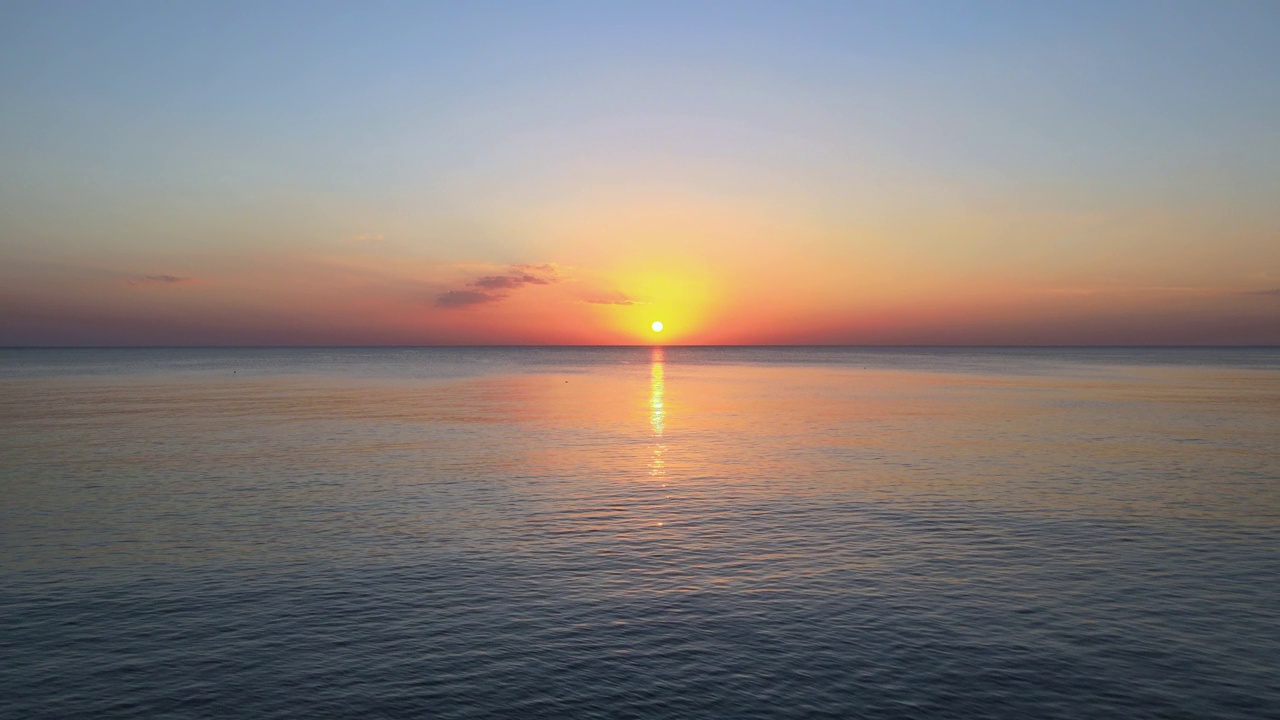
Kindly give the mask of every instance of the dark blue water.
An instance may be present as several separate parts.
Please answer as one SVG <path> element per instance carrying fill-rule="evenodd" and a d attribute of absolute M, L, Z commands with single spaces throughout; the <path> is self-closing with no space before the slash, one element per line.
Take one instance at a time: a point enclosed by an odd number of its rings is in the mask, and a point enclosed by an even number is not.
<path fill-rule="evenodd" d="M 1001 718 L 1280 717 L 1280 352 L 1268 350 L 493 349 L 0 351 L 0 715 L 6 718 L 261 717 L 806 717 Z"/>

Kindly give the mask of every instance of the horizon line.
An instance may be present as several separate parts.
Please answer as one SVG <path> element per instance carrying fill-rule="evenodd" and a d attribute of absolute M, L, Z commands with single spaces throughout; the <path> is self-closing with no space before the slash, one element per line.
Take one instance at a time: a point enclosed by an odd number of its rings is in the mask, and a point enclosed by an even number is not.
<path fill-rule="evenodd" d="M 863 344 L 821 343 L 748 344 L 503 344 L 425 344 L 409 345 L 387 344 L 364 344 L 194 345 L 0 345 L 0 350 L 134 350 L 185 349 L 198 350 L 237 349 L 558 349 L 679 348 L 747 348 L 752 349 L 775 348 L 886 349 L 1280 349 L 1280 344 Z"/>

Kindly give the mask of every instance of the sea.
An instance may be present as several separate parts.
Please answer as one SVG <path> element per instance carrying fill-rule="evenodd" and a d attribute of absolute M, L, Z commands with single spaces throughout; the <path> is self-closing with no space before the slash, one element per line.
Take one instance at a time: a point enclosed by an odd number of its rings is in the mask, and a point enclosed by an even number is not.
<path fill-rule="evenodd" d="M 1280 718 L 1280 348 L 538 348 L 0 349 L 0 718 L 76 718 Z"/>

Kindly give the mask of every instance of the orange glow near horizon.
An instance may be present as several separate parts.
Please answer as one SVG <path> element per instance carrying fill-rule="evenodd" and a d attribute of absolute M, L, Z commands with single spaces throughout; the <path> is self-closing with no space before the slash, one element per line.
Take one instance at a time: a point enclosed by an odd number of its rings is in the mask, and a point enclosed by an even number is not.
<path fill-rule="evenodd" d="M 599 306 L 602 329 L 609 334 L 632 343 L 649 344 L 659 343 L 676 345 L 703 342 L 708 328 L 714 326 L 720 317 L 719 306 L 732 299 L 724 273 L 714 271 L 687 258 L 666 258 L 661 268 L 627 261 L 601 271 L 594 277 L 599 281 L 619 290 L 632 300 L 631 304 Z"/>

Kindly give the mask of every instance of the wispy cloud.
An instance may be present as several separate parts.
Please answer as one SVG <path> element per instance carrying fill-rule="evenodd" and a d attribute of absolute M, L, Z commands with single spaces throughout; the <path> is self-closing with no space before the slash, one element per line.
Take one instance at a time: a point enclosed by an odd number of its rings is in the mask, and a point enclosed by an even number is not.
<path fill-rule="evenodd" d="M 560 267 L 559 263 L 544 263 L 542 264 L 517 264 L 512 266 L 513 270 L 524 272 L 549 274 L 558 276 Z"/>
<path fill-rule="evenodd" d="M 502 301 L 512 292 L 528 285 L 549 285 L 559 281 L 557 266 L 552 263 L 536 265 L 512 265 L 509 274 L 483 276 L 467 283 L 463 288 L 445 291 L 436 297 L 435 306 L 443 308 L 461 308 Z"/>
<path fill-rule="evenodd" d="M 189 284 L 197 282 L 195 278 L 191 277 L 170 275 L 166 274 L 158 274 L 156 275 L 131 275 L 126 278 L 126 282 L 131 286 L 166 285 L 170 285 Z"/>
<path fill-rule="evenodd" d="M 488 289 L 515 289 L 527 284 L 545 285 L 550 284 L 552 280 L 528 274 L 522 274 L 513 276 L 486 276 L 469 283 L 470 286 Z"/>
<path fill-rule="evenodd" d="M 584 298 L 584 302 L 592 304 L 627 306 L 641 304 L 640 302 L 629 297 L 621 292 L 616 291 L 612 292 L 600 293 Z"/>
<path fill-rule="evenodd" d="M 435 303 L 438 307 L 447 308 L 460 308 L 501 301 L 505 296 L 477 291 L 465 290 L 451 290 L 440 294 L 436 299 Z"/>
<path fill-rule="evenodd" d="M 1280 297 L 1280 288 L 1276 288 L 1274 289 L 1245 292 L 1246 295 L 1252 295 L 1271 296 Z"/>
<path fill-rule="evenodd" d="M 1234 289 L 1217 286 L 1146 286 L 1113 284 L 1111 285 L 1055 287 L 1037 288 L 1033 292 L 1061 296 L 1139 295 L 1157 295 L 1195 297 L 1200 296 L 1204 297 L 1223 296 L 1237 294 Z M 1265 291 L 1258 294 L 1271 294 Z M 1280 293 L 1280 289 L 1272 292 Z"/>

